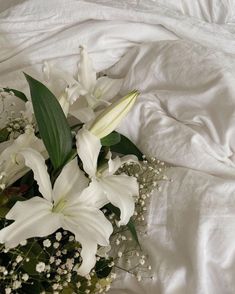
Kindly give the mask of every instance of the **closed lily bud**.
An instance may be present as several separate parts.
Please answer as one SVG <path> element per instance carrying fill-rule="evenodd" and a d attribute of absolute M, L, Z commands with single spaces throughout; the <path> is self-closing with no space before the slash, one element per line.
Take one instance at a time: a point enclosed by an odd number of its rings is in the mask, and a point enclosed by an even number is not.
<path fill-rule="evenodd" d="M 118 125 L 125 116 L 126 116 L 133 106 L 139 94 L 139 91 L 135 90 L 134 90 L 116 102 L 107 107 L 94 121 L 90 127 L 89 130 L 92 134 L 101 139 L 109 134 L 114 130 L 115 130 Z"/>

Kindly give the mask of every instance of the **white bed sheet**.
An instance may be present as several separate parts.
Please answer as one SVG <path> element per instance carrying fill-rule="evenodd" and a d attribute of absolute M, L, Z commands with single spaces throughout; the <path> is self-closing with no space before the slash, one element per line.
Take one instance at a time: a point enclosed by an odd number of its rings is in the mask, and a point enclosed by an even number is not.
<path fill-rule="evenodd" d="M 143 245 L 151 258 L 154 276 L 153 280 L 145 280 L 140 283 L 126 273 L 119 277 L 110 293 L 115 294 L 185 294 L 235 294 L 235 154 L 235 4 L 234 0 L 160 1 L 100 1 L 50 0 L 6 1 L 0 0 L 0 86 L 9 86 L 23 90 L 27 89 L 22 70 L 39 77 L 43 60 L 49 60 L 71 72 L 75 72 L 78 59 L 78 48 L 80 44 L 86 44 L 94 60 L 96 71 L 105 70 L 112 76 L 124 78 L 122 94 L 134 88 L 140 89 L 142 94 L 135 107 L 118 129 L 134 140 L 145 154 L 155 156 L 174 165 L 168 173 L 174 182 L 163 184 L 161 193 L 156 192 L 152 198 L 147 217 L 146 235 L 143 239 Z"/>

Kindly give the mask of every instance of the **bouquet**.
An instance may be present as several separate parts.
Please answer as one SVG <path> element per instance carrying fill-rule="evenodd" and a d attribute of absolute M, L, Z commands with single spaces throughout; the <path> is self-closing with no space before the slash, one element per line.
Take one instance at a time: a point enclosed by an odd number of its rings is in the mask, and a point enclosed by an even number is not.
<path fill-rule="evenodd" d="M 160 181 L 166 179 L 164 172 L 166 168 L 165 164 L 154 158 L 146 158 L 136 146 L 126 137 L 116 131 L 117 126 L 134 105 L 139 93 L 135 90 L 120 98 L 116 98 L 121 86 L 122 80 L 109 78 L 103 75 L 98 76 L 93 69 L 91 60 L 85 48 L 81 48 L 79 69 L 77 79 L 57 68 L 45 63 L 43 69 L 47 86 L 25 73 L 30 90 L 30 98 L 20 91 L 7 88 L 0 88 L 0 94 L 3 106 L 7 99 L 21 99 L 25 104 L 25 109 L 18 116 L 12 111 L 0 131 L 0 247 L 0 285 L 1 293 L 43 294 L 50 293 L 103 293 L 109 290 L 111 284 L 117 275 L 117 270 L 124 270 L 136 276 L 138 280 L 151 276 L 151 267 L 141 247 L 138 236 L 144 226 L 144 217 L 147 206 L 147 201 Z"/>

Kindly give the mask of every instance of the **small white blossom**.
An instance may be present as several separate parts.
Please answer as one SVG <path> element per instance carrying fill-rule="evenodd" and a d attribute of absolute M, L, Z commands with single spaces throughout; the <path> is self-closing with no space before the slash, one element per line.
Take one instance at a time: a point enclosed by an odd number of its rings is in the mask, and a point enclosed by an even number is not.
<path fill-rule="evenodd" d="M 59 241 L 62 239 L 62 235 L 61 232 L 57 232 L 56 235 L 56 240 Z"/>
<path fill-rule="evenodd" d="M 121 258 L 123 254 L 120 250 L 118 253 L 118 257 Z"/>
<path fill-rule="evenodd" d="M 40 273 L 44 271 L 45 270 L 45 266 L 46 266 L 44 262 L 39 262 L 36 266 L 36 271 Z"/>
<path fill-rule="evenodd" d="M 58 248 L 60 244 L 58 242 L 54 242 L 56 243 L 53 243 L 53 246 L 56 250 Z"/>
<path fill-rule="evenodd" d="M 25 273 L 25 274 L 22 275 L 22 279 L 25 281 L 27 281 L 29 279 L 29 275 Z"/>
<path fill-rule="evenodd" d="M 20 288 L 21 286 L 21 281 L 16 280 L 15 282 L 14 280 L 12 287 L 14 290 Z"/>
<path fill-rule="evenodd" d="M 23 240 L 25 241 L 20 242 L 20 245 L 23 246 L 27 245 L 27 240 Z"/>
<path fill-rule="evenodd" d="M 47 239 L 43 241 L 43 246 L 49 248 L 51 245 L 51 241 L 48 239 Z"/>
<path fill-rule="evenodd" d="M 75 241 L 73 240 L 75 239 L 74 236 L 70 236 L 69 238 L 69 242 Z"/>
<path fill-rule="evenodd" d="M 19 255 L 18 255 L 16 259 L 16 262 L 19 263 L 23 260 L 23 257 Z"/>

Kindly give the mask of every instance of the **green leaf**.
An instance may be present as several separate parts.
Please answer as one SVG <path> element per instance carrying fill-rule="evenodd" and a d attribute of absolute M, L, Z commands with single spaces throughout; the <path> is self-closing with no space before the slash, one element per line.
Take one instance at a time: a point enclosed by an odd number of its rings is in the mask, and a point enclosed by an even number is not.
<path fill-rule="evenodd" d="M 61 294 L 68 294 L 77 293 L 73 291 L 75 290 L 74 289 L 71 283 L 68 285 L 69 286 L 63 288 L 61 292 Z"/>
<path fill-rule="evenodd" d="M 39 261 L 41 261 L 45 262 L 47 258 L 46 257 L 45 253 L 39 243 L 33 239 L 30 239 L 27 244 L 26 246 L 22 246 L 18 247 L 18 250 L 22 252 L 24 256 L 26 254 L 30 261 L 29 262 L 25 261 L 23 262 L 22 266 L 23 270 L 27 272 L 29 275 L 33 275 L 37 276 L 39 275 L 37 271 L 36 270 L 36 265 L 37 265 Z"/>
<path fill-rule="evenodd" d="M 62 167 L 71 153 L 72 147 L 72 138 L 70 128 L 66 118 L 60 105 L 58 101 L 52 92 L 44 85 L 30 76 L 25 74 L 27 80 L 29 84 L 30 88 L 32 102 L 37 123 L 40 135 L 43 141 L 48 152 L 50 158 L 55 169 Z"/>
<path fill-rule="evenodd" d="M 100 260 L 96 262 L 95 269 L 96 274 L 99 279 L 105 278 L 109 276 L 110 272 L 112 271 L 112 267 L 109 267 L 109 265 L 112 260 L 113 259 L 110 259 L 100 258 Z"/>
<path fill-rule="evenodd" d="M 28 100 L 24 93 L 20 91 L 13 89 L 7 88 L 3 88 L 4 91 L 8 93 L 13 92 L 15 96 L 21 99 L 22 101 L 27 102 Z"/>
<path fill-rule="evenodd" d="M 110 146 L 118 144 L 121 140 L 121 136 L 120 134 L 116 132 L 113 132 L 111 133 L 105 137 L 101 139 L 101 142 L 102 146 Z"/>
<path fill-rule="evenodd" d="M 123 135 L 120 135 L 121 139 L 120 142 L 115 145 L 112 145 L 110 148 L 111 151 L 123 154 L 123 155 L 127 155 L 132 154 L 137 156 L 139 160 L 142 160 L 143 154 L 136 146 L 133 142 Z"/>
<path fill-rule="evenodd" d="M 116 215 L 119 219 L 120 217 L 120 209 L 112 204 L 111 203 L 107 203 L 109 204 L 105 205 L 105 208 Z"/>
<path fill-rule="evenodd" d="M 6 127 L 0 130 L 0 143 L 7 141 L 10 133 L 7 129 Z"/>
<path fill-rule="evenodd" d="M 133 238 L 139 246 L 141 249 L 141 246 L 139 242 L 138 236 L 135 226 L 135 224 L 132 218 L 131 218 L 128 223 L 127 226 L 129 230 L 130 231 Z"/>
<path fill-rule="evenodd" d="M 45 289 L 42 284 L 39 280 L 34 279 L 33 282 L 33 284 L 27 283 L 29 284 L 24 283 L 23 290 L 22 288 L 24 294 L 39 294 L 43 293 Z"/>
<path fill-rule="evenodd" d="M 1 206 L 0 209 L 0 218 L 5 218 L 6 215 L 10 209 L 11 208 L 9 208 L 5 206 Z"/>

